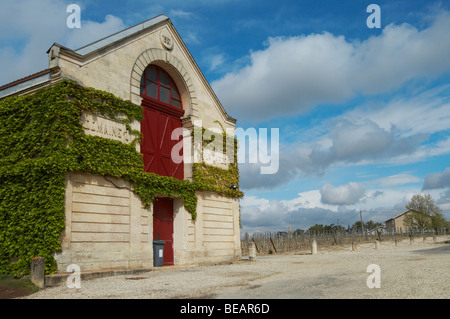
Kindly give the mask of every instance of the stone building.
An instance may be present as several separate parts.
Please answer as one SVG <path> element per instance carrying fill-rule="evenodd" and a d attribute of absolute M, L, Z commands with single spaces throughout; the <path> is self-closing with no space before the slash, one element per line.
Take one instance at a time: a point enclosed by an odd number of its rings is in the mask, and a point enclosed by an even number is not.
<path fill-rule="evenodd" d="M 131 129 L 142 132 L 142 142 L 136 145 L 136 151 L 142 153 L 145 171 L 182 180 L 192 181 L 194 164 L 192 158 L 199 150 L 191 145 L 194 126 L 199 126 L 220 132 L 226 131 L 234 136 L 236 120 L 228 115 L 169 19 L 161 15 L 75 50 L 54 43 L 48 51 L 49 67 L 45 70 L 0 87 L 0 99 L 10 96 L 33 94 L 37 89 L 54 86 L 64 80 L 70 80 L 82 86 L 108 92 L 121 99 L 143 107 L 143 120 L 130 123 Z M 164 240 L 164 265 L 194 264 L 232 260 L 240 257 L 239 197 L 227 196 L 211 190 L 196 190 L 197 202 L 195 221 L 185 208 L 181 198 L 160 197 L 147 207 L 134 191 L 132 182 L 119 178 L 92 174 L 69 172 L 65 176 L 65 228 L 61 236 L 61 251 L 55 252 L 58 272 L 64 272 L 68 265 L 77 264 L 84 271 L 119 268 L 145 268 L 153 266 L 153 239 Z M 130 144 L 132 137 L 125 124 L 101 115 L 84 112 L 80 118 L 85 134 Z M 170 151 L 177 146 L 183 145 L 182 160 L 174 160 Z M 230 164 L 222 162 L 212 162 L 213 166 L 226 170 Z M 173 139 L 172 133 L 177 129 L 181 129 L 182 134 Z M 224 154 L 214 148 L 211 152 L 223 158 Z"/>
<path fill-rule="evenodd" d="M 414 216 L 414 213 L 419 214 L 417 211 L 413 210 L 408 210 L 391 218 L 385 221 L 386 229 L 386 231 L 390 232 L 401 233 L 407 233 L 411 231 L 411 227 L 407 224 L 406 220 L 407 216 Z M 431 221 L 431 217 L 428 216 L 424 214 L 421 214 L 422 218 L 426 219 Z"/>

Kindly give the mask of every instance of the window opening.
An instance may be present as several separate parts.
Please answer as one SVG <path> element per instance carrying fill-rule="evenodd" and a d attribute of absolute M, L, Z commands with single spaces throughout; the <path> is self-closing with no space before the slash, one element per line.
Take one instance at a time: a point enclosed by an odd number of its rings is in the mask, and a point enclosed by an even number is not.
<path fill-rule="evenodd" d="M 180 95 L 178 90 L 174 82 L 168 73 L 161 68 L 155 65 L 149 65 L 145 70 L 143 75 L 141 79 L 140 92 L 141 96 L 150 98 L 169 105 L 173 106 L 177 108 L 182 108 L 182 104 Z"/>

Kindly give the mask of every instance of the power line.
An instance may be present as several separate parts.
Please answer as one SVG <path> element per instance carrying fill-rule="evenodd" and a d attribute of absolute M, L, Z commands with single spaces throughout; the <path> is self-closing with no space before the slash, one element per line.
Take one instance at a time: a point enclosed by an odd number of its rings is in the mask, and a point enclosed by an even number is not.
<path fill-rule="evenodd" d="M 347 223 L 348 225 L 349 221 L 354 221 L 355 217 L 357 217 L 359 213 L 357 213 L 351 217 L 343 219 L 342 221 L 341 219 L 341 223 L 345 223 L 343 224 Z M 338 222 L 339 224 L 339 220 L 338 218 Z"/>

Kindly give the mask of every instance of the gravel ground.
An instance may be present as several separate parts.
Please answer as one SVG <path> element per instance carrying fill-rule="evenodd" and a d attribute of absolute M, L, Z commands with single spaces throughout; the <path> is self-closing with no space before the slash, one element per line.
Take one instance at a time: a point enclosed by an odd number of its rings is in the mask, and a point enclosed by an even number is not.
<path fill-rule="evenodd" d="M 320 249 L 317 255 L 298 253 L 283 255 L 260 256 L 254 261 L 243 260 L 228 264 L 166 268 L 158 268 L 153 271 L 136 275 L 115 276 L 82 281 L 80 289 L 63 286 L 47 288 L 24 298 L 31 299 L 65 299 L 92 298 L 97 299 L 150 298 L 154 299 L 193 298 L 228 298 L 232 299 L 261 298 L 281 298 L 285 299 L 310 298 L 343 298 L 347 299 L 358 298 L 369 299 L 400 298 L 449 299 L 450 283 L 450 245 L 442 243 L 446 239 L 440 238 L 438 243 L 399 243 L 397 247 L 392 243 L 382 242 L 377 250 L 374 244 L 360 245 L 355 253 L 349 248 L 341 248 L 325 251 Z M 368 288 L 366 281 L 373 273 L 367 271 L 367 267 L 373 263 L 380 267 L 380 288 Z"/>

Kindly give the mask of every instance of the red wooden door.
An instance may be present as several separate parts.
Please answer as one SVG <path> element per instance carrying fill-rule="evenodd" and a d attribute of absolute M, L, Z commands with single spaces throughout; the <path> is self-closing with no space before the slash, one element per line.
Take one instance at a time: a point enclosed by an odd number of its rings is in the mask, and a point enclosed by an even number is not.
<path fill-rule="evenodd" d="M 141 80 L 141 93 L 144 118 L 141 122 L 141 129 L 142 137 L 141 150 L 143 157 L 145 171 L 164 176 L 168 176 L 183 180 L 184 176 L 183 161 L 178 158 L 172 159 L 172 149 L 182 142 L 182 134 L 175 134 L 176 139 L 172 140 L 173 131 L 182 127 L 181 118 L 184 114 L 181 97 L 173 79 L 161 67 L 150 65 L 146 68 Z M 170 265 L 174 264 L 173 247 L 173 201 L 168 198 L 157 198 L 153 205 L 153 239 L 165 241 L 163 256 L 163 265 Z M 177 155 L 182 158 L 182 148 Z"/>
<path fill-rule="evenodd" d="M 169 198 L 158 198 L 154 201 L 153 208 L 153 240 L 162 240 L 165 242 L 163 254 L 163 265 L 174 265 L 173 242 L 173 200 Z"/>
<path fill-rule="evenodd" d="M 162 176 L 170 176 L 179 179 L 184 179 L 184 175 L 183 162 L 177 164 L 171 157 L 171 153 L 176 144 L 182 141 L 182 136 L 177 135 L 178 139 L 172 141 L 172 132 L 176 129 L 182 126 L 180 117 L 183 113 L 183 111 L 176 110 L 177 112 L 167 107 L 144 99 L 143 104 L 144 118 L 141 123 L 141 131 L 143 139 L 141 146 L 141 152 L 143 153 L 144 167 L 144 171 L 155 173 Z M 182 148 L 178 155 L 182 156 Z"/>

